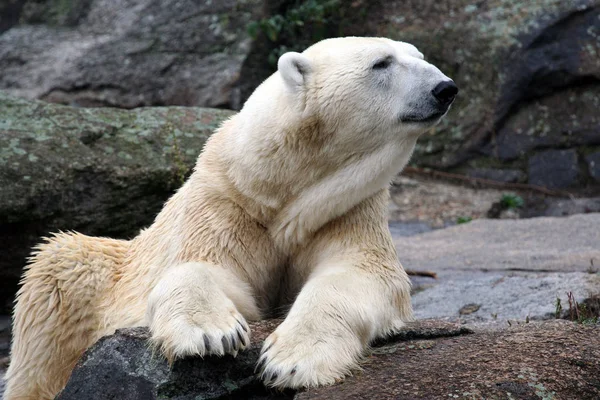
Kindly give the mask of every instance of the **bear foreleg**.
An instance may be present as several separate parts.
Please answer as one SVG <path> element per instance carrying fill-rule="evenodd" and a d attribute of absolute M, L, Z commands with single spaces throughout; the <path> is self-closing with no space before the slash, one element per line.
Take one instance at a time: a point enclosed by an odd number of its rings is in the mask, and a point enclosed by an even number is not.
<path fill-rule="evenodd" d="M 259 319 L 259 313 L 249 287 L 232 273 L 221 267 L 205 263 L 190 262 L 169 268 L 149 296 L 146 318 L 151 332 L 151 342 L 158 347 L 171 363 L 176 359 L 191 356 L 221 355 L 228 354 L 236 355 L 250 344 L 250 332 L 246 319 Z"/>

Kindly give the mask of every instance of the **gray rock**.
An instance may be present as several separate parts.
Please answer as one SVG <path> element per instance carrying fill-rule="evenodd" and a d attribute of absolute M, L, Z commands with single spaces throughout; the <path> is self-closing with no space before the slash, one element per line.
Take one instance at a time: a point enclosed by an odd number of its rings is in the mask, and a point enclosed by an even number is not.
<path fill-rule="evenodd" d="M 579 176 L 578 157 L 576 150 L 547 150 L 534 155 L 529 158 L 528 175 L 528 179 L 530 184 L 552 188 L 566 188 L 576 185 Z"/>
<path fill-rule="evenodd" d="M 10 316 L 6 315 L 0 315 L 0 360 L 1 360 L 9 354 L 10 344 L 11 324 L 11 320 Z M 0 370 L 2 367 L 2 362 L 0 361 Z"/>
<path fill-rule="evenodd" d="M 588 164 L 588 167 L 590 176 L 594 178 L 596 181 L 600 182 L 600 152 L 595 152 L 597 153 L 589 154 L 585 159 Z"/>
<path fill-rule="evenodd" d="M 467 170 L 467 175 L 472 177 L 485 179 L 503 182 L 523 182 L 526 178 L 526 174 L 520 170 L 512 169 L 479 168 Z"/>
<path fill-rule="evenodd" d="M 232 90 L 250 48 L 251 40 L 247 33 L 246 25 L 257 17 L 263 4 L 260 0 L 233 1 L 147 0 L 132 2 L 125 0 L 87 0 L 41 5 L 30 0 L 20 12 L 20 18 L 25 24 L 13 26 L 0 36 L 0 88 L 29 99 L 38 98 L 61 103 L 88 106 L 108 105 L 128 108 L 152 105 L 189 105 L 231 107 L 233 103 L 239 103 L 238 95 Z"/>
<path fill-rule="evenodd" d="M 433 230 L 433 228 L 428 224 L 424 222 L 402 222 L 391 221 L 389 224 L 389 229 L 393 236 L 411 236 L 426 232 Z"/>
<path fill-rule="evenodd" d="M 130 400 L 179 399 L 177 400 L 237 398 L 257 399 L 268 398 L 285 398 L 276 395 L 272 396 L 254 377 L 254 370 L 260 347 L 256 344 L 249 350 L 241 353 L 235 358 L 229 356 L 223 357 L 193 358 L 177 361 L 171 368 L 160 355 L 153 352 L 148 343 L 149 334 L 147 328 L 134 328 L 117 331 L 114 335 L 106 337 L 97 342 L 80 360 L 66 387 L 55 399 L 60 400 L 77 400 L 81 399 L 98 400 L 111 399 Z"/>
<path fill-rule="evenodd" d="M 151 223 L 165 201 L 181 184 L 191 169 L 207 138 L 223 120 L 232 114 L 227 111 L 195 108 L 150 108 L 127 111 L 108 108 L 86 109 L 61 106 L 14 98 L 0 92 L 0 207 L 0 253 L 4 255 L 0 260 L 0 310 L 9 310 L 23 266 L 32 246 L 40 241 L 41 237 L 60 230 L 77 230 L 87 234 L 117 237 L 132 237 L 143 227 Z"/>
<path fill-rule="evenodd" d="M 300 50 L 324 36 L 357 35 L 386 36 L 415 43 L 428 58 L 456 80 L 461 92 L 447 118 L 418 142 L 413 161 L 421 166 L 437 168 L 486 168 L 518 171 L 522 173 L 496 176 L 500 180 L 521 180 L 527 170 L 526 159 L 536 151 L 552 148 L 577 148 L 600 145 L 600 117 L 596 111 L 600 106 L 600 66 L 597 62 L 597 40 L 595 32 L 600 10 L 597 0 L 530 0 L 492 0 L 475 3 L 470 0 L 432 1 L 425 7 L 417 7 L 414 1 L 386 1 L 381 4 L 367 1 L 337 2 L 331 8 L 302 3 L 258 0 L 235 1 L 83 0 L 60 2 L 21 0 L 5 5 L 7 16 L 0 23 L 0 63 L 0 86 L 17 95 L 79 105 L 115 105 L 126 107 L 145 105 L 203 105 L 238 108 L 258 84 L 274 70 L 276 56 L 286 50 Z M 249 22 L 260 20 L 267 26 L 274 21 L 287 21 L 271 31 L 270 37 L 263 32 L 252 40 L 246 29 Z M 599 184 L 585 174 L 574 185 Z"/>
<path fill-rule="evenodd" d="M 578 214 L 595 213 L 600 213 L 600 198 L 596 197 L 596 198 L 565 199 L 549 199 L 546 201 L 547 207 L 543 214 L 544 216 L 555 217 L 559 217 Z"/>
<path fill-rule="evenodd" d="M 472 323 L 490 321 L 525 321 L 529 319 L 546 319 L 555 317 L 557 298 L 564 307 L 568 308 L 567 292 L 572 292 L 579 303 L 589 297 L 591 293 L 600 293 L 600 277 L 597 273 L 579 272 L 531 272 L 509 271 L 467 271 L 445 270 L 437 272 L 437 279 L 432 283 L 427 281 L 427 286 L 413 295 L 412 299 L 415 315 L 418 319 L 429 318 L 438 318 Z M 465 306 L 474 303 L 480 305 L 479 310 L 469 313 L 460 312 Z"/>
<path fill-rule="evenodd" d="M 0 398 L 3 398 L 3 396 L 5 389 L 5 380 L 4 382 L 5 371 L 2 369 L 0 369 Z"/>
<path fill-rule="evenodd" d="M 556 0 L 509 1 L 494 0 L 475 3 L 468 0 L 453 0 L 445 2 L 429 2 L 426 7 L 416 7 L 412 1 L 391 1 L 382 3 L 367 19 L 375 33 L 415 43 L 425 55 L 456 81 L 461 91 L 447 118 L 428 135 L 420 140 L 413 161 L 421 165 L 442 169 L 468 165 L 473 168 L 519 169 L 526 173 L 526 167 L 518 158 L 549 147 L 568 148 L 600 144 L 600 118 L 596 111 L 600 105 L 600 86 L 596 77 L 600 76 L 600 66 L 597 62 L 597 39 L 594 34 L 600 13 L 600 4 L 595 0 L 560 1 Z"/>
<path fill-rule="evenodd" d="M 482 271 L 514 271 L 587 272 L 592 258 L 600 262 L 600 228 L 600 214 L 594 213 L 563 218 L 553 218 L 547 217 L 516 220 L 478 220 L 444 229 L 409 237 L 399 237 L 395 239 L 400 260 L 407 269 Z"/>
<path fill-rule="evenodd" d="M 571 292 L 580 302 L 592 295 L 600 292 L 600 278 L 597 267 L 600 262 L 600 214 L 588 214 L 561 218 L 537 218 L 521 220 L 476 220 L 466 224 L 409 237 L 399 237 L 395 239 L 400 260 L 405 268 L 413 270 L 425 270 L 437 273 L 437 280 L 421 278 L 413 279 L 415 293 L 412 298 L 415 314 L 419 318 L 445 318 L 470 322 L 515 320 L 524 321 L 528 318 L 547 318 L 554 315 L 556 299 L 560 298 L 563 305 L 568 304 L 567 292 Z M 482 305 L 477 311 L 466 315 L 460 315 L 461 308 L 470 303 Z"/>
<path fill-rule="evenodd" d="M 600 395 L 599 366 L 597 361 L 600 356 L 600 325 L 580 325 L 564 321 L 536 322 L 499 326 L 479 326 L 473 329 L 437 320 L 424 320 L 409 325 L 398 334 L 374 344 L 371 355 L 362 362 L 363 369 L 333 386 L 316 388 L 295 393 L 268 391 L 254 378 L 253 368 L 261 342 L 274 328 L 278 321 L 263 321 L 252 325 L 254 335 L 251 349 L 234 359 L 229 357 L 181 360 L 170 369 L 158 355 L 153 356 L 147 345 L 147 328 L 120 330 L 115 335 L 103 338 L 81 357 L 64 391 L 58 395 L 57 400 L 89 400 L 216 399 L 352 399 L 457 398 L 461 396 L 480 398 L 505 398 L 509 392 L 511 398 L 586 398 L 596 398 Z"/>

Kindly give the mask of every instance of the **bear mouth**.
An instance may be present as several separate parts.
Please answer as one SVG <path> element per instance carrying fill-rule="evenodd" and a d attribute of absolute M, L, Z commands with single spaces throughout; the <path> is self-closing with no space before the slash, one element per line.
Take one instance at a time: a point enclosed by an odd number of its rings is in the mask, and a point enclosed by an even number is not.
<path fill-rule="evenodd" d="M 412 123 L 430 123 L 435 121 L 442 117 L 445 113 L 446 112 L 436 112 L 426 117 L 419 115 L 408 115 L 401 118 L 402 123 L 403 122 Z"/>

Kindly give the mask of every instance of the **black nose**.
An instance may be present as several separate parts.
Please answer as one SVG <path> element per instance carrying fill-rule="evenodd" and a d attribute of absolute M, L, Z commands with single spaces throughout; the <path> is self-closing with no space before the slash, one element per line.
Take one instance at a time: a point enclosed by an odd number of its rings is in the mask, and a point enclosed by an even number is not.
<path fill-rule="evenodd" d="M 454 99 L 458 92 L 458 88 L 452 80 L 444 81 L 438 84 L 432 91 L 432 93 L 439 102 L 444 105 L 449 105 Z"/>

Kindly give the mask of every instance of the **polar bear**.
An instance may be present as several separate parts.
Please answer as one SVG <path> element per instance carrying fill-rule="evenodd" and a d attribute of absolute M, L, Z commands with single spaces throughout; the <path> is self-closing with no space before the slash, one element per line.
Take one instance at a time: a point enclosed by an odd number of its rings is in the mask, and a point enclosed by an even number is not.
<path fill-rule="evenodd" d="M 89 345 L 118 328 L 149 325 L 153 343 L 170 361 L 187 356 L 236 354 L 250 344 L 248 321 L 264 318 L 283 305 L 291 305 L 285 319 L 265 341 L 258 365 L 259 374 L 267 386 L 298 388 L 331 384 L 353 370 L 371 340 L 392 333 L 412 318 L 409 280 L 398 260 L 386 220 L 389 181 L 407 164 L 418 137 L 445 116 L 458 90 L 454 82 L 427 61 L 413 45 L 388 39 L 351 37 L 323 40 L 301 53 L 290 52 L 280 57 L 277 71 L 257 88 L 239 113 L 223 123 L 207 143 L 190 178 L 165 205 L 153 224 L 130 241 L 95 238 L 76 233 L 58 233 L 37 248 L 25 272 L 14 311 L 12 358 L 7 374 L 6 399 L 52 399 L 64 386 L 77 359 Z"/>

